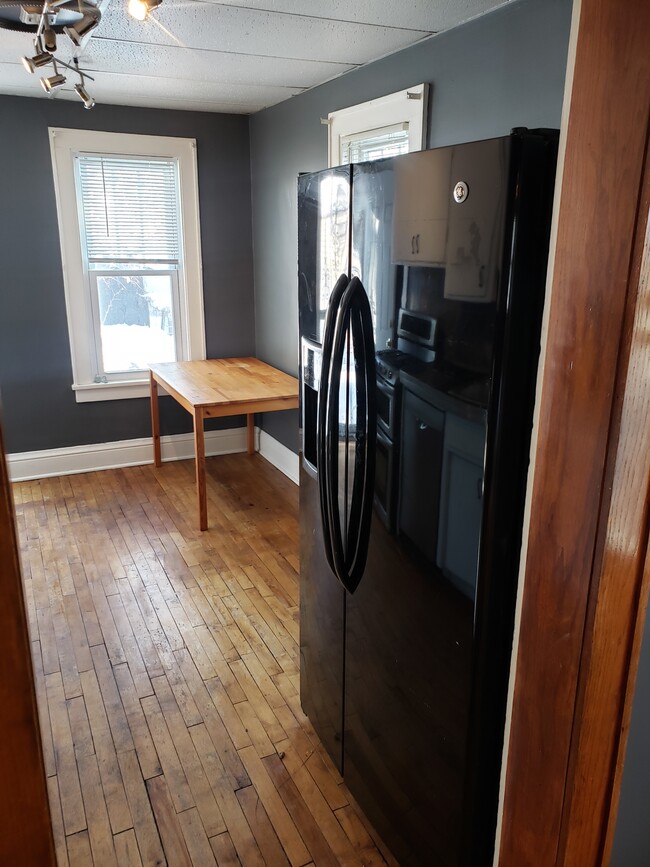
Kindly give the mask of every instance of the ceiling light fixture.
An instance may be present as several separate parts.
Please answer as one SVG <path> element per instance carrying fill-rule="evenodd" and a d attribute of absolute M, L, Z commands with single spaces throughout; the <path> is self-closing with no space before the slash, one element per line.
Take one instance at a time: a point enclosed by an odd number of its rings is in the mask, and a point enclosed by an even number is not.
<path fill-rule="evenodd" d="M 42 35 L 42 40 L 45 50 L 51 53 L 55 52 L 57 48 L 56 34 L 49 24 L 49 23 L 44 27 Z"/>
<path fill-rule="evenodd" d="M 53 55 L 46 51 L 36 53 L 33 57 L 22 56 L 21 60 L 23 65 L 28 72 L 32 74 L 39 68 L 45 66 L 53 61 Z"/>
<path fill-rule="evenodd" d="M 81 20 L 72 26 L 64 26 L 63 31 L 71 40 L 76 47 L 80 47 L 82 43 L 83 38 L 95 28 L 99 22 L 99 19 L 91 15 L 84 15 Z"/>
<path fill-rule="evenodd" d="M 144 21 L 152 11 L 158 8 L 161 4 L 163 0 L 128 0 L 128 13 L 135 19 L 139 21 Z"/>
<path fill-rule="evenodd" d="M 66 77 L 59 73 L 55 72 L 55 74 L 49 77 L 40 79 L 42 87 L 48 94 L 60 87 L 66 82 Z"/>
<path fill-rule="evenodd" d="M 74 88 L 76 92 L 84 104 L 84 108 L 89 110 L 93 108 L 95 104 L 95 100 L 88 94 L 83 84 L 79 83 L 75 84 Z"/>
<path fill-rule="evenodd" d="M 83 102 L 85 108 L 91 109 L 96 103 L 86 90 L 85 79 L 94 79 L 80 69 L 76 51 L 68 64 L 54 55 L 57 50 L 57 34 L 64 33 L 71 41 L 75 49 L 81 48 L 86 38 L 101 20 L 101 12 L 96 4 L 97 0 L 30 0 L 0 0 L 0 28 L 33 34 L 34 56 L 22 56 L 21 61 L 26 71 L 33 74 L 38 68 L 53 64 L 53 74 L 40 79 L 41 85 L 46 93 L 51 95 L 66 83 L 66 76 L 59 72 L 58 66 L 71 70 L 80 77 L 74 89 Z M 159 5 L 160 0 L 149 0 L 151 4 Z"/>

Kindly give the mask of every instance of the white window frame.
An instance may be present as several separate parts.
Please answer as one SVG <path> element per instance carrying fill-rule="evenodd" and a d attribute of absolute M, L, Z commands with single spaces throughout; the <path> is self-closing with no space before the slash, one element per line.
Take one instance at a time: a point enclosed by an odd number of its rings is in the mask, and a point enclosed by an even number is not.
<path fill-rule="evenodd" d="M 428 98 L 428 84 L 423 83 L 373 100 L 329 113 L 327 118 L 328 130 L 328 165 L 331 167 L 340 165 L 340 139 L 345 137 L 400 124 L 408 124 L 409 134 L 409 152 L 423 150 L 426 145 Z"/>
<path fill-rule="evenodd" d="M 182 330 L 180 343 L 184 349 L 184 360 L 201 360 L 206 358 L 196 146 L 195 139 L 102 132 L 61 128 L 49 128 L 50 141 L 61 249 L 64 287 L 73 373 L 72 387 L 78 402 L 144 397 L 149 396 L 149 377 L 146 371 L 127 379 L 120 377 L 105 383 L 96 383 L 96 346 L 92 312 L 93 301 L 89 281 L 84 269 L 75 183 L 75 154 L 82 153 L 113 154 L 123 156 L 168 157 L 176 160 L 178 165 L 183 256 L 183 268 L 179 274 L 181 322 L 174 325 Z"/>

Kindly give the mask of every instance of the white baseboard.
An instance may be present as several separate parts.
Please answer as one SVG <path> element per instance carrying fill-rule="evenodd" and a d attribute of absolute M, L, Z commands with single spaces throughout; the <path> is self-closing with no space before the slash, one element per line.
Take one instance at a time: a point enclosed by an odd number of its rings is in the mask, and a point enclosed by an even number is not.
<path fill-rule="evenodd" d="M 13 482 L 147 464 L 153 461 L 151 437 L 47 450 L 8 454 L 7 459 L 10 478 Z M 298 484 L 298 456 L 267 434 L 256 429 L 260 454 Z M 204 432 L 206 456 L 246 452 L 246 427 Z M 161 449 L 163 461 L 194 458 L 194 441 L 192 433 L 161 437 Z"/>
<path fill-rule="evenodd" d="M 299 484 L 299 456 L 293 452 L 277 440 L 264 431 L 256 429 L 259 433 L 259 452 L 262 456 L 283 473 L 296 484 Z"/>

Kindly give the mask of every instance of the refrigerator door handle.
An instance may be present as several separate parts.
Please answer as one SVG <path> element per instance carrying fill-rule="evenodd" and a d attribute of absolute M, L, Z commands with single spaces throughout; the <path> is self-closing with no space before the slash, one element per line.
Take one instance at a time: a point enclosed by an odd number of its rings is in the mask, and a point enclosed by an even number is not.
<path fill-rule="evenodd" d="M 348 539 L 346 549 L 346 567 L 345 586 L 352 593 L 361 580 L 366 564 L 374 499 L 377 421 L 375 348 L 372 317 L 369 300 L 361 281 L 356 277 L 351 280 L 342 303 L 342 307 L 350 297 L 350 322 L 354 351 L 356 398 L 357 410 L 354 477 L 348 527 Z"/>
<path fill-rule="evenodd" d="M 325 431 L 326 449 L 326 480 L 325 484 L 327 521 L 329 525 L 333 570 L 345 588 L 351 592 L 355 590 L 362 576 L 367 556 L 374 488 L 376 432 L 376 386 L 375 353 L 372 319 L 369 302 L 362 284 L 357 278 L 353 278 L 346 289 L 338 308 L 332 344 L 329 376 L 327 382 Z M 339 473 L 339 392 L 344 353 L 351 334 L 356 390 L 356 417 L 354 427 L 354 469 L 349 514 L 344 533 L 341 527 L 338 483 Z M 346 434 L 346 446 L 349 455 L 349 428 Z"/>
<path fill-rule="evenodd" d="M 326 423 L 328 408 L 328 396 L 330 389 L 332 355 L 338 311 L 344 294 L 349 284 L 349 277 L 341 273 L 331 293 L 325 321 L 322 349 L 320 383 L 317 407 L 317 462 L 319 494 L 325 554 L 330 567 L 338 576 L 334 558 L 332 540 L 332 531 L 330 519 L 328 489 L 331 479 L 328 460 L 332 445 L 328 443 Z M 336 399 L 338 405 L 338 391 Z"/>

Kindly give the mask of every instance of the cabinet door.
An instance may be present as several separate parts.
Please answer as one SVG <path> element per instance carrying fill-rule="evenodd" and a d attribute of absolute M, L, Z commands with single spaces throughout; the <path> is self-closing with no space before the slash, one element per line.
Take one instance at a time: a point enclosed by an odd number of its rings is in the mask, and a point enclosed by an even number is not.
<path fill-rule="evenodd" d="M 401 434 L 398 525 L 399 532 L 407 537 L 430 562 L 435 562 L 439 506 L 441 465 L 444 421 L 444 413 L 406 390 L 403 399 Z"/>
<path fill-rule="evenodd" d="M 469 597 L 475 596 L 482 513 L 485 440 L 485 427 L 482 423 L 470 422 L 448 412 L 446 419 L 443 448 L 437 563 L 445 575 Z"/>
<path fill-rule="evenodd" d="M 425 151 L 396 158 L 394 162 L 395 197 L 393 232 L 393 261 L 414 264 L 444 264 L 446 249 L 451 147 L 432 151 Z"/>
<path fill-rule="evenodd" d="M 508 140 L 496 139 L 487 141 L 461 145 L 454 148 L 451 163 L 451 182 L 449 199 L 449 226 L 446 255 L 445 297 L 484 303 L 495 300 L 500 273 L 507 184 L 507 156 Z M 454 190 L 458 184 L 465 184 L 464 197 L 458 202 L 454 197 Z"/>

